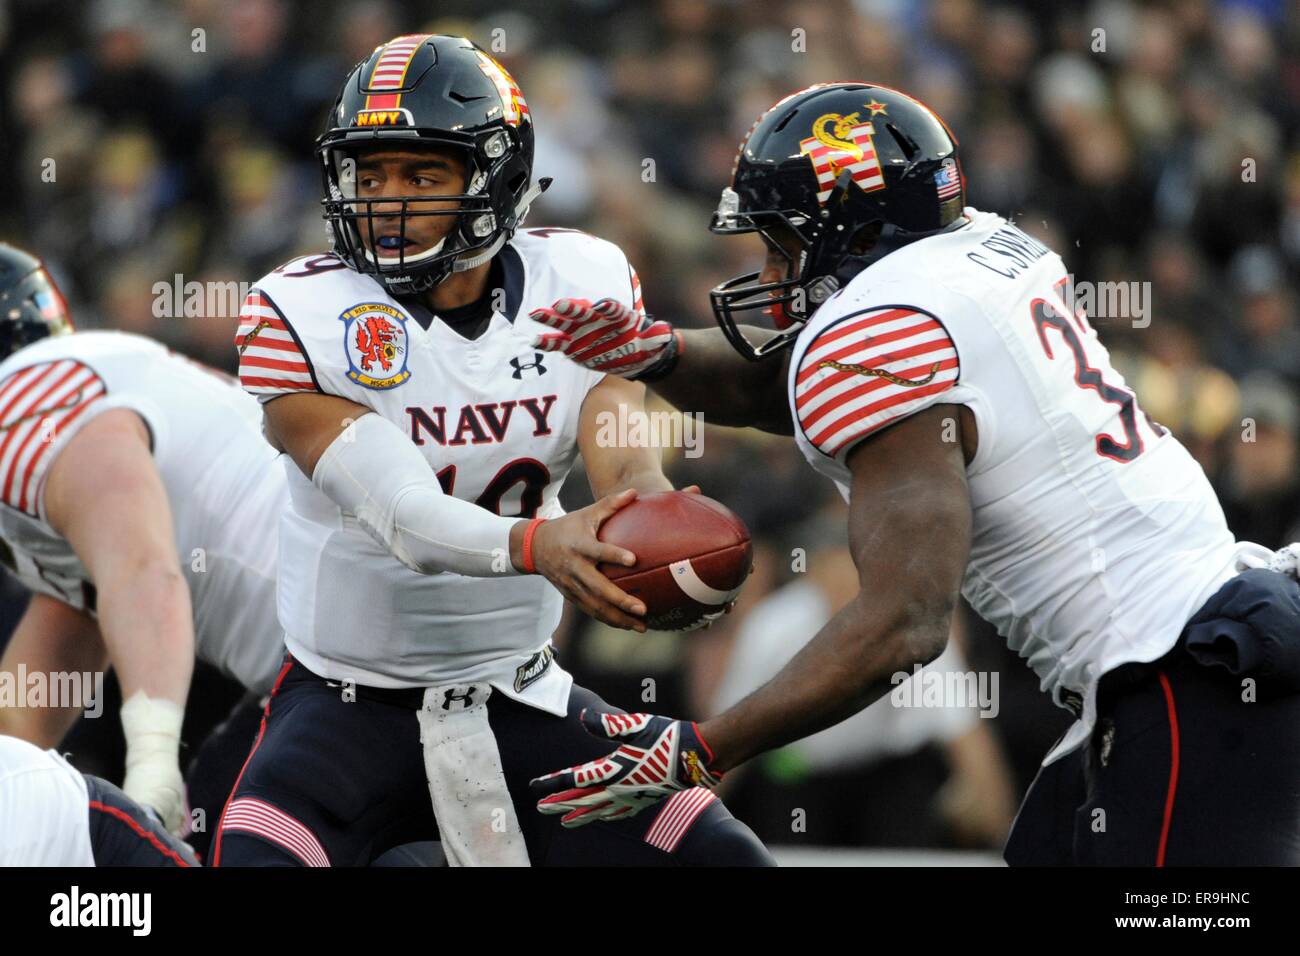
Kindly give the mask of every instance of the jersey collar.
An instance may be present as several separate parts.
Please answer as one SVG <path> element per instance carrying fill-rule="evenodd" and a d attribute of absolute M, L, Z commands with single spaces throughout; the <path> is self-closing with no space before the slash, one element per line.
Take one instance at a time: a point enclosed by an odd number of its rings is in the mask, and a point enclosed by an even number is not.
<path fill-rule="evenodd" d="M 503 268 L 505 300 L 504 314 L 507 320 L 513 324 L 521 304 L 525 278 L 525 268 L 519 252 L 511 243 L 506 243 L 498 254 Z"/>

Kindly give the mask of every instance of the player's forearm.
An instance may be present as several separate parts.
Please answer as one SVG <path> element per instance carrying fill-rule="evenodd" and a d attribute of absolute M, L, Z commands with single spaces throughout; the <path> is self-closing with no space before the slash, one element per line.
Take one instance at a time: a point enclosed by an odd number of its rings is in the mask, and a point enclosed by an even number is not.
<path fill-rule="evenodd" d="M 96 577 L 100 631 L 126 700 L 143 690 L 150 698 L 167 700 L 182 708 L 187 698 L 195 654 L 192 609 L 188 588 L 173 554 L 165 556 L 108 562 L 112 567 Z"/>
<path fill-rule="evenodd" d="M 786 396 L 784 352 L 759 362 L 750 362 L 737 353 L 720 330 L 716 329 L 682 330 L 683 347 L 672 373 L 665 378 L 646 383 L 670 403 L 683 410 L 702 413 L 707 423 L 729 426 L 750 426 L 779 434 L 792 435 L 793 428 Z M 755 329 L 751 333 L 760 338 L 762 333 Z"/>
<path fill-rule="evenodd" d="M 948 413 L 940 405 L 858 444 L 846 459 L 853 478 L 849 519 L 849 544 L 859 575 L 859 592 L 770 683 L 703 728 L 703 737 L 715 750 L 717 768 L 724 770 L 759 752 L 804 737 L 849 717 L 890 690 L 892 675 L 935 659 L 946 644 L 969 549 L 972 518 L 961 443 L 939 439 L 938 417 Z M 915 471 L 894 471 L 895 462 L 907 462 Z"/>
<path fill-rule="evenodd" d="M 673 485 L 659 468 L 642 468 L 622 473 L 618 480 L 612 483 L 606 488 L 599 491 L 593 490 L 595 497 L 600 498 L 631 487 L 642 494 L 673 490 Z"/>
<path fill-rule="evenodd" d="M 664 474 L 661 468 L 656 466 L 635 471 L 626 478 L 626 484 L 622 487 L 631 487 L 644 494 L 653 492 L 673 490 L 673 484 Z"/>
<path fill-rule="evenodd" d="M 647 430 L 634 425 L 649 421 L 645 403 L 645 385 L 607 374 L 587 395 L 582 405 L 577 440 L 592 491 L 597 499 L 631 488 L 641 493 L 671 490 L 672 486 L 663 473 L 660 451 L 641 436 Z M 622 422 L 635 423 L 625 433 Z M 620 423 L 619 428 L 611 429 L 610 423 Z"/>
<path fill-rule="evenodd" d="M 179 765 L 179 751 L 183 717 L 193 669 L 194 647 L 192 611 L 188 588 L 172 554 L 106 562 L 112 568 L 96 576 L 101 633 L 122 687 L 121 722 L 126 743 L 126 774 L 121 787 L 128 796 L 158 811 L 168 829 L 175 831 L 183 824 L 184 788 Z"/>
<path fill-rule="evenodd" d="M 891 690 L 893 674 L 910 673 L 913 666 L 931 661 L 942 651 L 948 632 L 948 618 L 932 612 L 917 616 L 902 610 L 886 616 L 874 616 L 866 598 L 861 596 L 841 610 L 769 683 L 722 714 L 700 725 L 701 735 L 715 753 L 711 768 L 724 772 L 758 754 L 798 740 L 832 726 L 852 716 Z"/>
<path fill-rule="evenodd" d="M 421 574 L 448 572 L 482 577 L 519 573 L 520 564 L 511 559 L 520 539 L 519 520 L 495 515 L 483 508 L 446 494 L 423 456 L 396 426 L 376 414 L 364 414 L 332 441 L 316 463 L 311 476 L 314 484 L 346 513 L 355 516 L 359 525 L 403 564 Z"/>
<path fill-rule="evenodd" d="M 641 456 L 629 458 L 613 471 L 597 480 L 593 475 L 591 483 L 594 496 L 598 499 L 625 489 L 632 488 L 643 494 L 662 491 L 673 490 L 673 485 L 665 475 L 655 456 L 648 460 Z"/>

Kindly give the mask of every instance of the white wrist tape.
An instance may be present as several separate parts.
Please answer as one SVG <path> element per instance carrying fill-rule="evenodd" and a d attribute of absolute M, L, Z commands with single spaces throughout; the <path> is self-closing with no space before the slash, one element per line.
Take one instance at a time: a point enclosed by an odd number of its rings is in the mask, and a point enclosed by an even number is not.
<path fill-rule="evenodd" d="M 184 710 L 169 700 L 148 697 L 144 691 L 138 691 L 121 706 L 120 715 L 126 743 L 126 775 L 122 790 L 133 800 L 158 811 L 166 827 L 173 832 L 178 832 L 184 820 L 184 783 L 179 767 L 179 746 Z"/>
<path fill-rule="evenodd" d="M 518 519 L 498 516 L 476 505 L 445 494 L 429 464 L 398 426 L 372 412 L 351 423 L 327 448 L 314 468 L 312 483 L 349 514 L 354 515 L 361 527 L 410 569 L 426 574 L 448 571 L 470 576 L 487 577 L 520 573 L 510 560 L 509 532 Z"/>

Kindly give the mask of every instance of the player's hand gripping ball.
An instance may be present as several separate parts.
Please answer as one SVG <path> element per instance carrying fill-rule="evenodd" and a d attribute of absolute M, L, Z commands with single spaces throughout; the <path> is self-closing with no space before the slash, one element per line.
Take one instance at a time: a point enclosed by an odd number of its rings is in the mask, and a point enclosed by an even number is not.
<path fill-rule="evenodd" d="M 677 490 L 644 494 L 606 520 L 599 530 L 598 539 L 630 550 L 638 559 L 631 567 L 601 564 L 598 569 L 627 593 L 642 600 L 646 607 L 646 627 L 653 630 L 692 630 L 707 625 L 725 612 L 735 600 L 752 566 L 752 545 L 748 531 L 741 519 L 719 502 L 702 495 Z"/>

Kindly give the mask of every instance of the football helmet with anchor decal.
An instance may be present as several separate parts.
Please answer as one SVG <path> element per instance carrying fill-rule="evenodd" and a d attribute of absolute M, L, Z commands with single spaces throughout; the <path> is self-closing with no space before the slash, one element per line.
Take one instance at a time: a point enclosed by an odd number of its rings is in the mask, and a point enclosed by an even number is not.
<path fill-rule="evenodd" d="M 716 234 L 756 233 L 788 263 L 784 279 L 763 282 L 759 271 L 737 276 L 715 287 L 710 294 L 715 318 L 733 346 L 744 356 L 754 361 L 790 345 L 809 316 L 860 271 L 900 246 L 961 224 L 966 191 L 958 159 L 956 138 L 940 118 L 922 103 L 892 88 L 866 83 L 818 84 L 785 97 L 760 117 L 740 145 L 730 186 L 725 187 L 709 228 Z M 758 314 L 770 316 L 777 334 L 758 344 L 748 341 L 739 323 Z"/>

